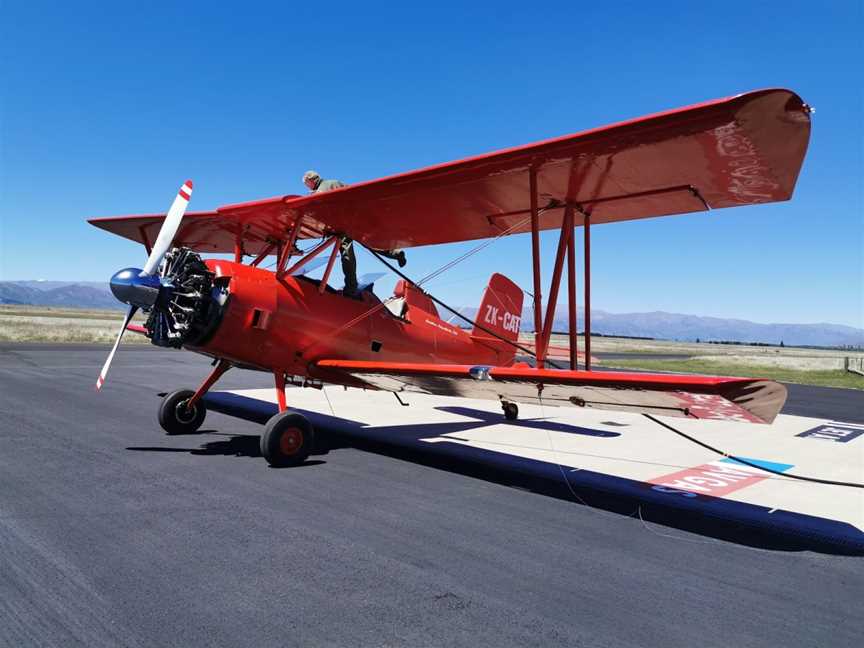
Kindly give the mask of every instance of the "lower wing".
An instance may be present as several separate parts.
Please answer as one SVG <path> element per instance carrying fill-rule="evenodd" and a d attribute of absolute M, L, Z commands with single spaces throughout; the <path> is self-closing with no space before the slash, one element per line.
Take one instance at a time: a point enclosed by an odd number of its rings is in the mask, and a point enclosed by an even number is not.
<path fill-rule="evenodd" d="M 374 362 L 341 360 L 321 360 L 316 364 L 332 378 L 339 373 L 354 384 L 382 390 L 501 400 L 637 412 L 702 419 L 727 420 L 756 423 L 771 423 L 786 401 L 786 388 L 770 380 L 710 376 L 537 369 L 529 367 L 503 367 Z"/>

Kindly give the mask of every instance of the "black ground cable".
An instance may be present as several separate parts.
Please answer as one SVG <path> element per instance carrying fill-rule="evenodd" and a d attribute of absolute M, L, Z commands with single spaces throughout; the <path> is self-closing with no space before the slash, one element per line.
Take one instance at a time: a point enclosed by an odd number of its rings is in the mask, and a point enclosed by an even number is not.
<path fill-rule="evenodd" d="M 526 353 L 537 361 L 536 353 L 490 330 L 458 312 L 456 309 L 448 305 L 429 293 L 423 291 L 432 301 L 451 312 L 459 318 L 494 337 Z M 378 260 L 392 271 L 411 285 L 421 290 L 423 289 L 411 279 L 387 261 L 374 250 L 355 240 L 358 243 L 365 249 L 375 256 Z M 564 369 L 551 361 L 546 360 L 554 369 Z"/>
<path fill-rule="evenodd" d="M 748 461 L 739 457 L 729 454 L 717 449 L 686 434 L 661 421 L 649 414 L 642 414 L 647 418 L 688 440 L 704 448 L 742 464 L 776 475 L 793 479 L 822 484 L 858 488 L 864 488 L 864 484 L 829 480 L 780 472 Z"/>

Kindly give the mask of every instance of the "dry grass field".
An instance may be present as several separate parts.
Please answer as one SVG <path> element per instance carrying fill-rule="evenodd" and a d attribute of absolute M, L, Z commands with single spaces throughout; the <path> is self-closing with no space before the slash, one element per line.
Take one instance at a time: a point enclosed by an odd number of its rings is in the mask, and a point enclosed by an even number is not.
<path fill-rule="evenodd" d="M 592 341 L 592 354 L 633 354 L 632 358 L 607 359 L 601 362 L 604 366 L 658 371 L 765 377 L 787 382 L 860 389 L 864 390 L 864 376 L 844 371 L 844 357 L 863 358 L 864 353 L 852 351 L 713 344 L 601 337 L 594 337 Z M 123 315 L 122 311 L 4 305 L 0 305 L 0 342 L 25 342 L 114 343 Z M 124 343 L 149 343 L 143 335 L 129 334 L 124 337 Z M 554 335 L 551 344 L 567 347 L 568 336 Z M 689 356 L 685 359 L 662 359 L 667 355 Z M 523 334 L 522 340 L 533 341 L 533 335 Z M 144 323 L 140 312 L 133 321 Z M 580 348 L 584 350 L 584 339 L 580 337 Z M 657 355 L 657 359 L 644 356 Z"/>
<path fill-rule="evenodd" d="M 602 337 L 592 337 L 592 355 L 607 353 L 631 354 L 635 357 L 601 360 L 604 366 L 666 372 L 696 373 L 714 375 L 763 377 L 785 382 L 857 389 L 864 389 L 864 376 L 844 371 L 845 357 L 864 359 L 864 353 L 837 349 L 819 349 L 683 342 Z M 551 343 L 565 348 L 568 344 L 568 336 L 554 335 Z M 662 359 L 668 355 L 689 356 L 681 359 Z M 522 339 L 533 342 L 533 335 L 523 335 Z M 579 337 L 580 350 L 584 350 L 584 338 Z M 657 359 L 643 356 L 657 355 Z"/>
<path fill-rule="evenodd" d="M 114 343 L 123 318 L 123 312 L 111 310 L 93 310 L 32 306 L 0 305 L 0 342 L 31 342 Z M 124 343 L 149 343 L 145 337 L 137 334 L 127 334 L 124 338 Z M 133 319 L 133 323 L 144 323 L 140 313 Z"/>

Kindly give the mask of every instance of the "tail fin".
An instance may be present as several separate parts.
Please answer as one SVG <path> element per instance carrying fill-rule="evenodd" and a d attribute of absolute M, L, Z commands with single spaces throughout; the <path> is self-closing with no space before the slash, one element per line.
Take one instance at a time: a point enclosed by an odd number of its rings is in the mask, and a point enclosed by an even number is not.
<path fill-rule="evenodd" d="M 476 318 L 476 324 L 471 337 L 492 343 L 502 344 L 501 340 L 490 335 L 489 331 L 507 340 L 515 342 L 518 338 L 520 326 L 523 300 L 523 292 L 518 286 L 502 274 L 496 273 L 491 277 L 484 294 Z M 515 352 L 515 347 L 507 345 L 510 349 Z"/>

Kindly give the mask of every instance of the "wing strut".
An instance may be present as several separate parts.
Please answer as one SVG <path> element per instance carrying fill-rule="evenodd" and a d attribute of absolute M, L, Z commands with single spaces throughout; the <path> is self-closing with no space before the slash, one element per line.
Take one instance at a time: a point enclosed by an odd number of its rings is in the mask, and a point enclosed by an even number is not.
<path fill-rule="evenodd" d="M 560 284 L 564 258 L 572 231 L 573 207 L 569 204 L 565 208 L 565 215 L 562 221 L 552 280 L 548 300 L 546 314 L 542 330 L 543 349 L 542 353 L 544 360 L 551 336 Z"/>
<path fill-rule="evenodd" d="M 272 254 L 277 247 L 277 244 L 273 242 L 268 242 L 268 244 L 250 264 L 253 267 L 257 267 L 268 255 Z M 279 255 L 277 252 L 277 259 Z"/>
<path fill-rule="evenodd" d="M 568 318 L 570 342 L 570 359 L 571 369 L 576 369 L 578 356 L 577 339 L 577 314 L 576 291 L 575 254 L 575 228 L 571 211 L 570 228 L 570 235 L 567 248 L 568 276 Z"/>
<path fill-rule="evenodd" d="M 302 215 L 296 221 L 286 244 L 281 250 L 281 254 L 277 255 L 277 267 L 276 274 L 278 280 L 287 273 L 286 267 L 290 258 L 295 252 L 296 243 L 303 221 Z"/>
<path fill-rule="evenodd" d="M 285 270 L 285 274 L 293 274 L 299 270 L 313 258 L 331 245 L 338 248 L 340 238 L 337 236 L 331 236 L 315 246 L 289 268 Z"/>
<path fill-rule="evenodd" d="M 242 263 L 243 257 L 244 255 L 242 233 L 239 229 L 235 235 L 234 250 L 234 259 L 235 263 Z"/>
<path fill-rule="evenodd" d="M 585 304 L 584 308 L 585 338 L 585 370 L 591 371 L 591 295 L 590 238 L 591 216 L 590 212 L 584 214 L 584 289 L 585 293 L 584 300 Z M 571 339 L 576 335 L 571 331 Z"/>
<path fill-rule="evenodd" d="M 325 290 L 335 262 L 336 258 L 340 251 L 340 243 L 338 238 L 334 243 L 325 271 L 319 286 L 319 294 L 323 294 Z"/>
<path fill-rule="evenodd" d="M 544 366 L 545 354 L 545 346 L 542 342 L 542 315 L 541 310 L 542 306 L 540 264 L 539 218 L 537 188 L 537 166 L 531 165 L 529 173 L 530 207 L 531 213 L 531 229 L 533 276 L 533 297 L 535 342 L 536 364 L 538 368 Z"/>
<path fill-rule="evenodd" d="M 583 218 L 584 231 L 585 349 L 585 370 L 591 371 L 590 286 L 591 279 L 590 266 L 590 238 L 591 210 L 569 200 L 565 205 L 545 315 L 542 311 L 539 228 L 539 216 L 536 174 L 535 166 L 529 170 L 529 183 L 531 214 L 533 282 L 534 290 L 533 299 L 536 365 L 540 369 L 546 365 L 546 354 L 549 347 L 565 257 L 567 261 L 568 287 L 568 314 L 570 357 L 571 369 L 577 369 L 578 332 L 576 303 L 575 238 L 576 221 L 574 214 L 577 210 Z M 575 160 L 571 168 L 571 180 L 576 170 Z M 602 176 L 600 184 L 606 179 Z"/>

